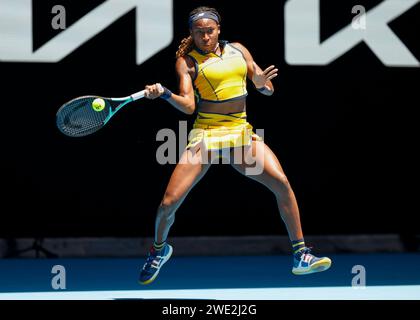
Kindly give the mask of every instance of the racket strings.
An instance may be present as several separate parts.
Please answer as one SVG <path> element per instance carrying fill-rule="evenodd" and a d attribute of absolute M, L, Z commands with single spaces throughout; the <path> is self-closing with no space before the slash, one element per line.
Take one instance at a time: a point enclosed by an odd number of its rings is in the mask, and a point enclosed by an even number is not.
<path fill-rule="evenodd" d="M 95 111 L 92 106 L 92 102 L 99 97 L 93 96 L 87 96 L 85 97 L 81 97 L 71 101 L 61 107 L 57 114 L 57 125 L 61 132 L 69 136 L 78 137 L 88 135 L 100 129 L 106 122 L 112 111 L 120 103 L 104 98 L 105 104 L 105 108 L 100 111 Z"/>

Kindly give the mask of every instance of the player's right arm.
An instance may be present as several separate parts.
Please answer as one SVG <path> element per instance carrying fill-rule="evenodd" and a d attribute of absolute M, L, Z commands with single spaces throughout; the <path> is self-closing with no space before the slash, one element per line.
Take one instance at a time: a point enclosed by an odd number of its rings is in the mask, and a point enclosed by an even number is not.
<path fill-rule="evenodd" d="M 178 79 L 179 85 L 179 94 L 170 93 L 162 87 L 159 83 L 152 85 L 146 86 L 145 98 L 154 99 L 163 95 L 170 95 L 166 100 L 172 105 L 179 110 L 187 114 L 193 114 L 195 110 L 195 100 L 191 74 L 193 72 L 195 72 L 193 63 L 188 59 L 184 57 L 179 57 L 176 62 L 176 71 Z"/>

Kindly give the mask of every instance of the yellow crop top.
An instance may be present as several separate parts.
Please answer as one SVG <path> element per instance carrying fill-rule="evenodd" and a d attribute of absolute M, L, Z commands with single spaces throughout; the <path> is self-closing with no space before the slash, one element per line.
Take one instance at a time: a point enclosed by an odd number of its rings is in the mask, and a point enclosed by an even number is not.
<path fill-rule="evenodd" d="M 203 101 L 222 102 L 243 98 L 247 95 L 246 85 L 247 69 L 247 65 L 242 52 L 226 42 L 221 42 L 221 48 L 222 52 L 220 56 L 214 53 L 205 54 L 196 48 L 188 54 L 193 60 L 195 64 L 196 74 L 193 82 L 195 91 L 199 99 Z"/>

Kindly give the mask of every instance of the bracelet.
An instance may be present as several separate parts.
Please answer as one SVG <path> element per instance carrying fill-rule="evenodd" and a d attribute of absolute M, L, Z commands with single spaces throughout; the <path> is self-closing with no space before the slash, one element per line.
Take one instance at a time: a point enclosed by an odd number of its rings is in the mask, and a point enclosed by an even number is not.
<path fill-rule="evenodd" d="M 264 86 L 261 88 L 255 88 L 260 92 L 264 92 L 266 89 L 266 87 Z"/>
<path fill-rule="evenodd" d="M 167 100 L 172 96 L 172 92 L 164 86 L 162 86 L 164 90 L 164 93 L 159 97 L 165 100 Z"/>

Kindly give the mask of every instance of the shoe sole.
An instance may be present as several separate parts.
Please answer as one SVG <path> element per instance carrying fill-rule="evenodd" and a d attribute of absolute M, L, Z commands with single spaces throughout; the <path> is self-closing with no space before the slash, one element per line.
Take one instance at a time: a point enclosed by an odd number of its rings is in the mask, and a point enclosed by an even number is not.
<path fill-rule="evenodd" d="M 169 260 L 173 252 L 173 249 L 170 245 L 169 249 L 169 253 L 165 259 L 163 260 L 161 265 L 158 270 L 152 278 L 143 282 L 142 282 L 139 280 L 138 282 L 142 285 L 146 285 L 151 283 L 155 280 L 164 264 Z"/>
<path fill-rule="evenodd" d="M 325 258 L 313 264 L 310 269 L 303 271 L 298 271 L 294 269 L 292 271 L 293 274 L 298 275 L 303 275 L 315 273 L 324 271 L 328 270 L 331 266 L 332 261 L 328 258 Z"/>

